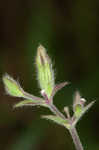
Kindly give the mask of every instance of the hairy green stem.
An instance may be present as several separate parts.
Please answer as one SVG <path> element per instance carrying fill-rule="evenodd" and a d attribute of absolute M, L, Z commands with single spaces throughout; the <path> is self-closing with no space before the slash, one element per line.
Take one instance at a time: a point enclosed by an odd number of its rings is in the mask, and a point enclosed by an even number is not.
<path fill-rule="evenodd" d="M 56 115 L 64 119 L 66 119 L 64 115 L 58 110 L 54 104 L 51 104 L 49 107 L 50 110 Z"/>
<path fill-rule="evenodd" d="M 77 131 L 75 127 L 74 127 L 70 129 L 69 130 L 69 131 L 72 137 L 76 150 L 84 150 L 79 137 Z"/>
<path fill-rule="evenodd" d="M 72 137 L 76 150 L 84 150 L 79 137 L 75 127 L 73 127 L 69 129 L 69 131 Z M 55 105 L 51 104 L 50 107 L 49 107 L 52 112 L 56 115 L 64 119 L 66 119 L 64 115 L 59 111 Z"/>

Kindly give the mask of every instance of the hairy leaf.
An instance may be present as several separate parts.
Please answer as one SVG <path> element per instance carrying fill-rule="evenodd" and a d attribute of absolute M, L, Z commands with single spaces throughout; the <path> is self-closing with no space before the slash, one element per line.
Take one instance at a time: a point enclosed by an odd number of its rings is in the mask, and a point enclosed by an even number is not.
<path fill-rule="evenodd" d="M 49 120 L 52 120 L 54 122 L 67 128 L 71 127 L 70 126 L 68 120 L 69 119 L 63 119 L 57 116 L 51 115 L 47 115 L 49 116 L 43 116 L 41 117 Z"/>
<path fill-rule="evenodd" d="M 68 82 L 65 82 L 55 85 L 55 88 L 54 86 L 51 96 L 51 100 L 55 94 L 65 86 L 69 84 Z"/>
<path fill-rule="evenodd" d="M 45 101 L 40 102 L 42 101 L 30 100 L 24 100 L 14 105 L 14 108 L 18 107 L 27 106 L 38 106 L 36 105 L 47 107 L 45 103 Z"/>

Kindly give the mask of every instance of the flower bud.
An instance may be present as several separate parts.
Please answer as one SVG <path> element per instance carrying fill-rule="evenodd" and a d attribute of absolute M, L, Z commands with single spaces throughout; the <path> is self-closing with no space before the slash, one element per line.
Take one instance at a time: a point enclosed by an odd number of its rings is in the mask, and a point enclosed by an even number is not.
<path fill-rule="evenodd" d="M 24 97 L 23 90 L 20 86 L 19 83 L 18 83 L 12 78 L 7 74 L 6 73 L 3 77 L 3 82 L 5 86 L 5 89 L 7 93 L 8 94 L 12 96 L 19 97 Z"/>
<path fill-rule="evenodd" d="M 41 45 L 40 45 L 37 50 L 36 63 L 37 71 L 37 75 L 39 83 L 41 90 L 44 90 L 48 97 L 49 98 L 51 96 L 53 88 L 54 88 L 54 73 L 52 69 L 52 66 L 51 61 L 49 57 L 46 52 L 45 48 Z"/>
<path fill-rule="evenodd" d="M 85 102 L 87 101 L 79 95 L 81 94 L 77 91 L 76 92 L 74 97 L 73 108 L 74 112 L 76 117 L 79 117 L 83 110 Z"/>

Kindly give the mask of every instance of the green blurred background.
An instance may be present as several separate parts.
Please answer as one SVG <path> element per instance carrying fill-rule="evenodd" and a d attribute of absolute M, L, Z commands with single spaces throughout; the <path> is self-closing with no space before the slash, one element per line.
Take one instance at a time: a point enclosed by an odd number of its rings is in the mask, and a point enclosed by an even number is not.
<path fill-rule="evenodd" d="M 99 150 L 99 26 L 99 1 L 97 0 L 25 0 L 10 0 L 8 1 L 0 1 L 0 74 L 1 78 L 0 91 L 0 150 L 73 150 L 75 149 L 70 136 L 67 130 L 62 127 L 52 123 L 45 120 L 40 119 L 41 114 L 45 115 L 51 113 L 46 109 L 42 108 L 28 107 L 13 109 L 13 106 L 16 102 L 21 100 L 21 99 L 8 96 L 5 93 L 2 81 L 2 75 L 6 72 L 16 79 L 18 79 L 24 89 L 29 92 L 39 96 L 40 92 L 37 82 L 36 77 L 35 58 L 37 47 L 40 44 L 44 45 L 52 59 L 54 66 L 56 79 L 56 83 L 60 83 L 62 81 L 68 81 L 72 83 L 67 86 L 56 95 L 54 99 L 54 102 L 59 109 L 63 112 L 63 107 L 68 105 L 72 109 L 72 99 L 75 91 L 79 90 L 82 96 L 86 98 L 88 103 L 93 100 L 97 100 L 95 104 L 90 110 L 82 119 L 78 125 L 77 128 L 79 134 L 82 142 L 84 146 L 85 150 Z"/>

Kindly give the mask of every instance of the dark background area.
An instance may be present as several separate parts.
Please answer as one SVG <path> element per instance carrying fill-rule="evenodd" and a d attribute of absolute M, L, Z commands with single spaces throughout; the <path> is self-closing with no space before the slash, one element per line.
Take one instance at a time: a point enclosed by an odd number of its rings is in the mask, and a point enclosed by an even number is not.
<path fill-rule="evenodd" d="M 86 150 L 99 150 L 99 26 L 99 1 L 97 0 L 25 0 L 11 0 L 7 1 L 3 0 L 5 1 L 0 1 L 0 76 L 1 80 L 0 89 L 0 150 L 73 150 L 75 149 L 68 131 L 64 128 L 46 120 L 40 119 L 40 115 L 50 114 L 49 110 L 42 108 L 30 107 L 26 107 L 15 109 L 13 109 L 13 105 L 21 99 L 15 98 L 6 95 L 2 81 L 2 75 L 6 72 L 16 79 L 18 79 L 24 90 L 39 96 L 40 94 L 40 90 L 37 83 L 36 76 L 35 59 L 37 47 L 40 43 L 45 46 L 49 55 L 51 56 L 54 66 L 56 79 L 56 83 L 60 83 L 62 81 L 68 81 L 72 83 L 55 95 L 54 102 L 58 108 L 62 111 L 64 106 L 70 106 L 72 109 L 73 96 L 75 91 L 78 90 L 80 91 L 81 95 L 87 99 L 87 103 L 91 102 L 92 100 L 96 100 L 96 103 L 82 119 L 78 124 L 77 129 L 85 149 Z"/>

